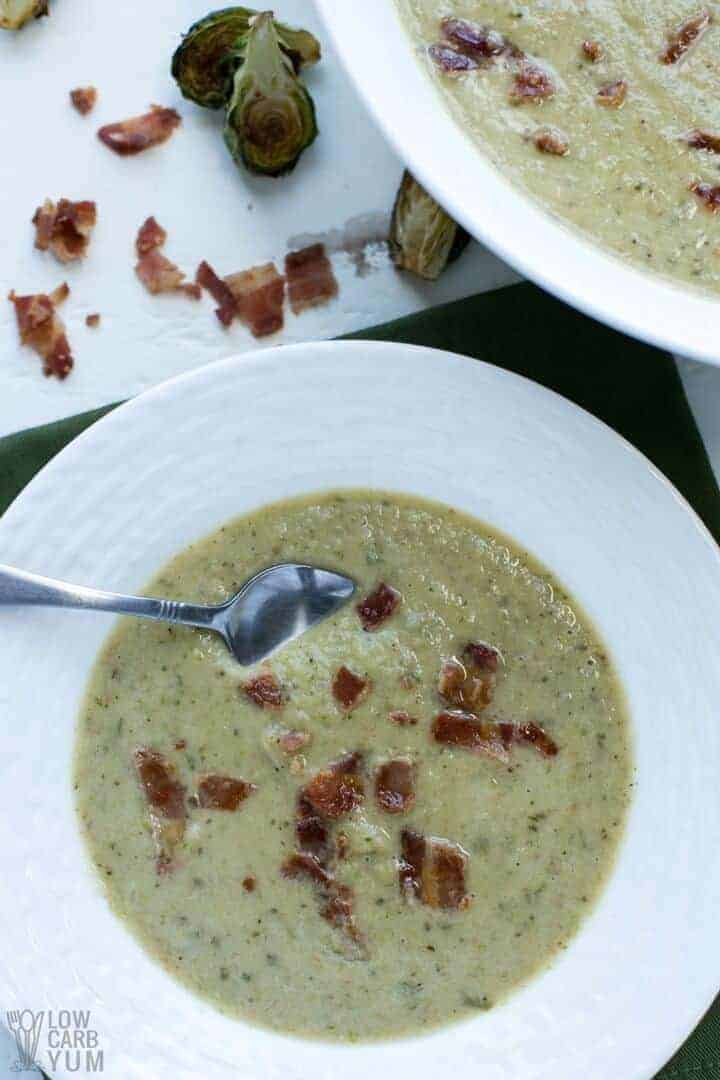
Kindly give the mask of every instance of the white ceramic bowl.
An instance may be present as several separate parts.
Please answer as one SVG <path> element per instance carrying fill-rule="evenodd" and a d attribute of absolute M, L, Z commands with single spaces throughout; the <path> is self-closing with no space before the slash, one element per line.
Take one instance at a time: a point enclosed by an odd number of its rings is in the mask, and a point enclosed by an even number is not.
<path fill-rule="evenodd" d="M 5 725 L 0 762 L 2 872 L 0 876 L 0 1001 L 6 1009 L 89 1009 L 104 1055 L 105 1076 L 116 1080 L 213 1077 L 312 1080 L 478 1075 L 487 1080 L 648 1080 L 693 1026 L 713 996 L 718 978 L 720 727 L 717 722 L 720 679 L 715 633 L 720 601 L 719 550 L 683 500 L 644 458 L 601 423 L 544 388 L 488 365 L 432 350 L 385 343 L 326 343 L 289 347 L 219 363 L 161 386 L 116 411 L 72 443 L 35 479 L 0 522 L 0 559 L 46 574 L 129 592 L 142 586 L 173 554 L 232 516 L 285 496 L 338 486 L 373 486 L 441 499 L 506 531 L 553 569 L 589 612 L 614 654 L 629 699 L 636 744 L 638 786 L 617 868 L 599 905 L 553 967 L 487 1015 L 424 1037 L 352 1048 L 283 1037 L 227 1019 L 164 974 L 111 914 L 81 845 L 73 808 L 70 764 L 75 720 L 89 670 L 110 626 L 106 616 L 30 609 L 1 613 L 0 689 Z M 70 1075 L 64 1067 L 50 1069 L 41 1032 L 40 1061 L 55 1076 Z"/>
<path fill-rule="evenodd" d="M 715 299 L 635 269 L 591 243 L 549 215 L 501 175 L 452 118 L 436 88 L 419 64 L 411 42 L 399 19 L 395 0 L 314 0 L 344 64 L 378 122 L 408 167 L 459 222 L 514 268 L 570 304 L 624 332 L 685 355 L 720 365 L 720 303 Z"/>

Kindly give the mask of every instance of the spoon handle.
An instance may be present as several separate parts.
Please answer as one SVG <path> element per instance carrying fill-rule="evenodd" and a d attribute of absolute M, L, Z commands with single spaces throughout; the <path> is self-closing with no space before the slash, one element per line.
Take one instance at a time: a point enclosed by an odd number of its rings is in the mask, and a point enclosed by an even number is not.
<path fill-rule="evenodd" d="M 58 581 L 0 564 L 0 606 L 24 606 L 28 605 L 90 610 L 135 616 L 156 620 L 207 628 L 212 628 L 218 608 L 153 598 L 121 595 Z"/>

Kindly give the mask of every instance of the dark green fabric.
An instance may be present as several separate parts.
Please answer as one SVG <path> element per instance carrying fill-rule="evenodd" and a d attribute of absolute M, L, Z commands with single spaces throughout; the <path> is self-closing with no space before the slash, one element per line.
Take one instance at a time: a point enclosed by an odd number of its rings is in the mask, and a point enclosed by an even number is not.
<path fill-rule="evenodd" d="M 667 475 L 696 509 L 716 538 L 720 540 L 720 495 L 704 448 L 671 357 L 602 326 L 568 308 L 531 285 L 524 284 L 439 307 L 353 336 L 357 339 L 381 339 L 428 345 L 477 357 L 529 377 L 571 399 L 609 424 L 647 455 Z M 105 409 L 0 439 L 0 509 L 1 513 L 34 474 L 70 440 L 105 413 Z M 720 1080 L 720 1002 L 719 998 L 694 1033 L 656 1080 Z"/>

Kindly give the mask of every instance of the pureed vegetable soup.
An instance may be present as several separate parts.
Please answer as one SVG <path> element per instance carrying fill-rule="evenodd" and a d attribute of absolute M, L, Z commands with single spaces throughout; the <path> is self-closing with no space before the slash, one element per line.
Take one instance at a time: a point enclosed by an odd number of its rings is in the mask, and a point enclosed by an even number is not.
<path fill-rule="evenodd" d="M 92 675 L 77 737 L 75 784 L 82 828 L 112 907 L 167 970 L 229 1014 L 281 1030 L 327 1039 L 360 1041 L 417 1032 L 489 1009 L 566 947 L 607 880 L 622 831 L 632 782 L 628 719 L 614 668 L 591 625 L 548 572 L 486 525 L 440 504 L 380 492 L 350 490 L 275 504 L 233 522 L 176 557 L 147 588 L 156 594 L 215 603 L 233 593 L 246 578 L 274 561 L 308 562 L 345 572 L 358 582 L 357 601 L 253 670 L 239 668 L 219 641 L 204 632 L 124 619 L 105 646 Z"/>
<path fill-rule="evenodd" d="M 530 0 L 515 3 L 492 0 L 397 0 L 424 64 L 434 77 L 454 115 L 503 173 L 539 200 L 546 209 L 635 264 L 715 291 L 720 287 L 720 153 L 720 8 L 690 0 L 601 0 L 597 2 Z"/>

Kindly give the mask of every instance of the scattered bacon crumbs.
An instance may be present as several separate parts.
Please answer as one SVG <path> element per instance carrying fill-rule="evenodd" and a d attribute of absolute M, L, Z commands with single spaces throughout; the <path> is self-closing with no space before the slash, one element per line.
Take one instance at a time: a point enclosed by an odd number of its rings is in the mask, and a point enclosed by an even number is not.
<path fill-rule="evenodd" d="M 627 82 L 621 79 L 601 87 L 596 94 L 596 102 L 605 107 L 616 109 L 622 107 L 626 99 L 628 86 Z"/>
<path fill-rule="evenodd" d="M 466 910 L 470 905 L 471 897 L 466 891 L 465 878 L 468 861 L 468 856 L 459 845 L 444 839 L 424 836 L 410 829 L 403 829 L 401 835 L 401 855 L 399 861 L 399 879 L 401 895 L 407 900 L 417 900 L 431 907 L 452 910 Z"/>
<path fill-rule="evenodd" d="M 337 881 L 333 874 L 323 868 L 315 857 L 308 853 L 295 853 L 284 861 L 281 870 L 283 876 L 292 880 L 306 878 L 316 886 L 322 904 L 321 913 L 323 918 L 346 935 L 356 948 L 354 955 L 357 959 L 365 957 L 364 939 L 355 922 L 353 907 L 354 894 L 350 887 Z"/>
<path fill-rule="evenodd" d="M 219 305 L 215 312 L 222 326 L 229 327 L 238 313 L 237 305 L 233 295 L 225 281 L 219 277 L 206 261 L 202 261 L 199 266 L 196 273 L 196 283 L 210 293 Z"/>
<path fill-rule="evenodd" d="M 101 315 L 98 313 L 92 313 L 87 315 L 85 321 L 86 325 L 90 328 L 96 328 L 100 325 L 101 319 Z"/>
<path fill-rule="evenodd" d="M 285 269 L 289 302 L 293 312 L 296 316 L 308 309 L 325 304 L 338 295 L 339 288 L 330 261 L 327 257 L 324 244 L 318 243 L 300 250 L 288 253 L 285 257 Z"/>
<path fill-rule="evenodd" d="M 429 46 L 428 55 L 437 67 L 445 74 L 451 76 L 457 76 L 476 69 L 480 66 L 478 61 L 472 57 L 448 46 L 437 43 Z"/>
<path fill-rule="evenodd" d="M 534 103 L 539 103 L 553 96 L 555 92 L 555 87 L 548 73 L 531 61 L 521 62 L 515 75 L 510 93 L 510 99 L 513 104 Z"/>
<path fill-rule="evenodd" d="M 97 101 L 98 93 L 96 87 L 76 88 L 70 92 L 70 100 L 75 109 L 83 116 L 89 114 L 93 109 Z"/>
<path fill-rule="evenodd" d="M 548 757 L 557 755 L 558 751 L 558 747 L 552 738 L 540 727 L 533 722 L 529 722 L 524 724 L 516 726 L 514 730 L 514 736 L 516 741 L 527 743 L 534 746 L 541 754 Z"/>
<path fill-rule="evenodd" d="M 277 710 L 281 709 L 285 703 L 285 698 L 281 687 L 273 673 L 267 672 L 256 676 L 244 683 L 242 687 L 246 695 L 261 708 Z"/>
<path fill-rule="evenodd" d="M 366 698 L 372 686 L 371 681 L 356 674 L 343 665 L 337 670 L 332 683 L 332 692 L 334 697 L 344 710 L 351 712 Z"/>
<path fill-rule="evenodd" d="M 154 216 L 150 216 L 145 221 L 139 230 L 136 239 L 136 249 L 137 253 L 140 258 L 155 249 L 163 246 L 167 238 L 167 231 L 159 225 Z"/>
<path fill-rule="evenodd" d="M 56 204 L 48 199 L 34 213 L 32 221 L 36 228 L 35 247 L 43 251 L 50 250 L 60 262 L 67 263 L 84 258 L 87 252 L 92 232 L 96 224 L 97 216 L 96 204 L 91 201 L 81 201 L 75 202 L 62 198 Z"/>
<path fill-rule="evenodd" d="M 418 722 L 417 718 L 412 717 L 411 715 L 404 711 L 394 711 L 389 713 L 389 719 L 400 726 L 415 726 Z"/>
<path fill-rule="evenodd" d="M 393 814 L 404 813 L 410 810 L 415 802 L 415 793 L 414 786 L 415 772 L 413 764 L 406 759 L 392 759 L 379 766 L 375 776 L 375 790 L 376 800 L 380 808 L 386 812 Z"/>
<path fill-rule="evenodd" d="M 18 328 L 21 342 L 34 350 L 44 360 L 43 369 L 45 376 L 54 376 L 61 380 L 67 377 L 74 365 L 74 361 L 63 323 L 56 311 L 57 306 L 66 299 L 70 291 L 65 282 L 50 294 L 35 294 L 18 297 L 12 290 L 7 298 L 14 304 Z"/>
<path fill-rule="evenodd" d="M 694 149 L 711 152 L 716 154 L 720 153 L 720 135 L 715 133 L 695 129 L 680 138 L 690 147 Z"/>
<path fill-rule="evenodd" d="M 198 784 L 197 792 L 199 805 L 205 809 L 213 809 L 227 811 L 234 811 L 257 789 L 256 785 L 241 779 L 215 774 L 202 777 Z"/>
<path fill-rule="evenodd" d="M 135 268 L 136 274 L 147 290 L 154 295 L 163 293 L 180 292 L 196 300 L 201 299 L 201 289 L 197 284 L 185 282 L 185 273 L 162 254 L 159 249 L 167 238 L 167 233 L 157 222 L 154 217 L 149 217 L 139 229 L 136 239 L 136 248 L 139 258 Z"/>
<path fill-rule="evenodd" d="M 514 737 L 513 725 L 482 720 L 473 714 L 459 709 L 441 712 L 433 721 L 432 732 L 434 740 L 442 744 L 461 747 L 475 753 L 485 755 L 506 764 L 510 761 L 509 751 Z"/>
<path fill-rule="evenodd" d="M 672 34 L 668 38 L 666 47 L 660 56 L 661 62 L 667 65 L 675 64 L 682 59 L 685 55 L 700 39 L 711 25 L 712 17 L 708 8 L 703 8 L 689 19 Z"/>
<path fill-rule="evenodd" d="M 253 875 L 249 875 L 244 878 L 242 883 L 243 887 L 246 892 L 251 893 L 255 890 L 257 883 L 257 878 Z"/>
<path fill-rule="evenodd" d="M 270 262 L 226 277 L 225 282 L 234 300 L 239 318 L 250 330 L 254 337 L 262 337 L 275 333 L 284 327 L 284 311 L 285 278 L 279 274 L 274 264 Z"/>
<path fill-rule="evenodd" d="M 181 116 L 173 109 L 153 105 L 149 113 L 101 127 L 98 132 L 99 139 L 110 149 L 119 155 L 126 156 L 137 154 L 166 141 L 181 122 Z"/>
<path fill-rule="evenodd" d="M 349 813 L 363 802 L 364 796 L 364 785 L 359 772 L 362 762 L 362 755 L 357 752 L 347 755 L 330 765 L 327 769 L 320 772 L 305 786 L 300 795 L 309 804 L 312 809 L 326 819 L 335 820 Z"/>
<path fill-rule="evenodd" d="M 603 58 L 604 52 L 603 48 L 600 42 L 593 40 L 584 40 L 582 43 L 582 51 L 585 57 L 593 63 L 597 63 Z"/>
<path fill-rule="evenodd" d="M 694 182 L 689 185 L 689 190 L 691 190 L 706 207 L 711 213 L 717 213 L 720 208 L 720 185 L 714 186 L 704 182 Z"/>
<path fill-rule="evenodd" d="M 380 583 L 375 590 L 364 599 L 356 608 L 365 631 L 371 632 L 375 630 L 387 619 L 391 616 L 401 601 L 401 594 L 385 583 Z"/>
<path fill-rule="evenodd" d="M 548 128 L 542 128 L 535 132 L 533 139 L 535 145 L 538 150 L 544 153 L 556 156 L 566 156 L 569 152 L 569 144 L 567 138 L 556 129 Z"/>
<path fill-rule="evenodd" d="M 160 752 L 147 748 L 139 748 L 134 755 L 134 764 L 148 804 L 151 828 L 157 856 L 156 867 L 159 874 L 171 872 L 174 851 L 184 836 L 186 815 L 185 788 L 179 780 L 175 769 Z"/>

